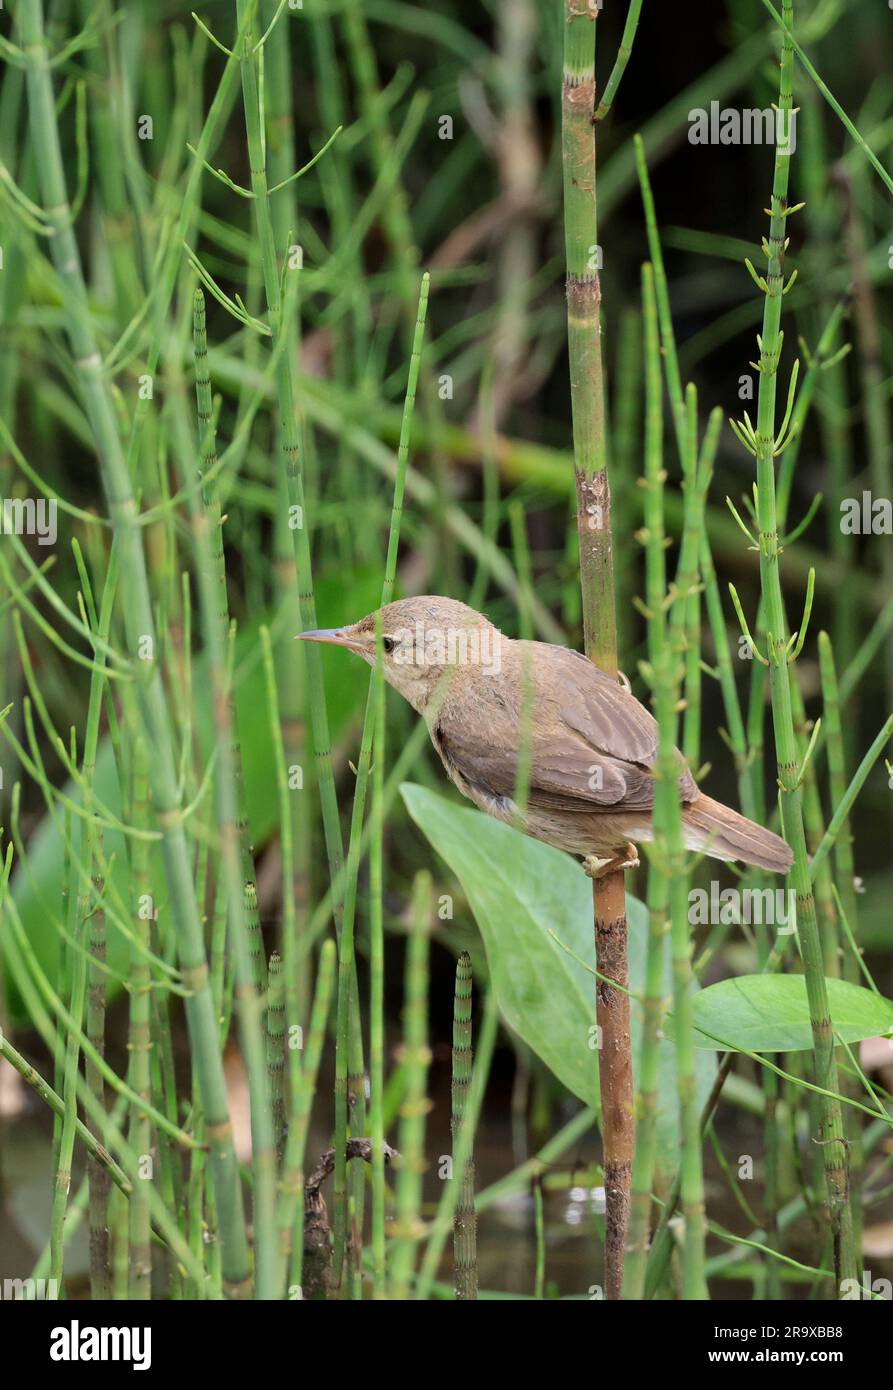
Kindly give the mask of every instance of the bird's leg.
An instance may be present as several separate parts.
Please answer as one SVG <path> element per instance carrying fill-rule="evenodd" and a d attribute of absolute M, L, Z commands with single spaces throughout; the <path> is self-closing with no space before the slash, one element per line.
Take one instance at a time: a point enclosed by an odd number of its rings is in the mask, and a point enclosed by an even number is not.
<path fill-rule="evenodd" d="M 615 872 L 631 870 L 639 867 L 640 863 L 635 845 L 628 842 L 622 854 L 616 855 L 608 859 L 603 859 L 593 855 L 586 856 L 581 863 L 585 873 L 593 880 L 598 880 Z"/>

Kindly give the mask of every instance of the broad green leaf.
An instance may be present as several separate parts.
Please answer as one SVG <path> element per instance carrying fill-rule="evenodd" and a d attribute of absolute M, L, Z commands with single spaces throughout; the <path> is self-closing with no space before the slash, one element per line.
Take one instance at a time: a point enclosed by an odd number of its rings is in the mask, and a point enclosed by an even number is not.
<path fill-rule="evenodd" d="M 726 1048 L 760 1053 L 812 1049 L 813 1044 L 805 977 L 797 974 L 780 975 L 749 975 L 727 979 L 702 990 L 694 1000 L 694 1020 L 696 1027 L 695 1040 L 698 1047 L 706 1049 Z M 850 1043 L 893 1032 L 893 1002 L 866 988 L 830 977 L 826 982 L 835 1037 Z"/>
<path fill-rule="evenodd" d="M 410 815 L 461 882 L 481 931 L 499 1008 L 505 1023 L 530 1046 L 569 1090 L 597 1110 L 599 1106 L 598 1061 L 594 1043 L 595 1001 L 593 909 L 591 884 L 576 862 L 560 851 L 536 841 L 474 809 L 465 808 L 418 785 L 404 784 L 401 791 Z M 664 1166 L 673 1165 L 677 1144 L 677 1095 L 673 1046 L 665 1040 L 661 1045 L 660 1104 L 657 1138 Z M 627 895 L 630 983 L 632 993 L 643 991 L 647 939 L 647 910 L 641 902 Z M 714 1064 L 697 1055 L 698 1097 L 703 1104 L 713 1080 Z M 635 999 L 632 1006 L 634 1061 L 638 1058 L 642 1009 Z M 667 961 L 666 991 L 670 993 L 670 967 Z M 549 934 L 551 930 L 573 956 Z"/>

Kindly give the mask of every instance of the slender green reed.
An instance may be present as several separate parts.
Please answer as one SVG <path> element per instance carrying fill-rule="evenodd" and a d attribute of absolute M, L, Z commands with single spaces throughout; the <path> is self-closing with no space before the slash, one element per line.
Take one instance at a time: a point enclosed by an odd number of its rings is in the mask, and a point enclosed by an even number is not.
<path fill-rule="evenodd" d="M 283 316 L 292 306 L 283 292 L 279 258 L 270 208 L 258 80 L 259 59 L 257 55 L 256 7 L 252 0 L 236 0 L 239 31 L 234 52 L 238 53 L 253 197 L 271 339 L 275 353 L 280 337 L 287 343 L 287 324 Z M 286 479 L 289 508 L 289 522 L 294 553 L 302 625 L 308 629 L 316 627 L 309 538 L 300 457 L 300 441 L 296 409 L 297 392 L 294 380 L 294 366 L 285 350 L 276 357 L 275 376 L 281 419 L 281 467 Z M 334 877 L 340 866 L 343 854 L 331 761 L 331 751 L 320 655 L 312 645 L 306 655 L 309 683 L 309 697 L 326 844 L 330 870 Z"/>
<path fill-rule="evenodd" d="M 643 1027 L 637 1095 L 637 1139 L 632 1173 L 629 1248 L 624 1274 L 623 1297 L 640 1301 L 643 1295 L 657 1145 L 659 1043 L 663 1013 L 664 969 L 666 953 L 668 877 L 655 861 L 650 867 L 648 885 L 649 925 L 643 1008 Z M 648 623 L 649 655 L 652 665 L 659 661 L 666 641 L 666 552 L 664 532 L 662 446 L 663 426 L 659 331 L 653 267 L 647 262 L 642 269 L 645 400 L 644 526 L 638 537 L 645 549 L 645 614 Z"/>
<path fill-rule="evenodd" d="M 822 684 L 824 716 L 823 723 L 827 738 L 828 770 L 831 803 L 835 809 L 845 804 L 847 788 L 843 730 L 841 715 L 839 686 L 833 648 L 829 635 L 822 630 L 818 635 L 818 646 Z M 834 842 L 835 877 L 850 930 L 856 935 L 858 919 L 858 897 L 855 886 L 856 875 L 853 848 L 853 837 L 848 817 L 842 821 Z M 854 981 L 858 974 L 852 970 L 853 963 L 850 957 L 850 971 L 843 972 Z"/>
<path fill-rule="evenodd" d="M 273 951 L 268 962 L 269 982 L 266 1018 L 267 1022 L 267 1063 L 273 1134 L 277 1155 L 277 1162 L 281 1162 L 286 1133 L 284 1076 L 285 1066 L 285 1011 L 284 986 L 281 957 Z"/>
<path fill-rule="evenodd" d="M 827 176 L 828 143 L 824 125 L 824 110 L 815 91 L 805 101 L 800 123 L 802 134 L 800 167 L 806 205 L 804 212 L 813 254 L 809 268 L 820 286 L 828 282 L 838 255 L 838 197 Z M 846 563 L 848 540 L 840 526 L 841 504 L 846 496 L 853 469 L 851 433 L 847 426 L 848 397 L 847 364 L 839 359 L 825 370 L 817 404 L 823 456 L 827 457 L 827 480 L 824 490 L 827 499 L 826 534 L 829 553 L 842 564 Z M 854 622 L 850 604 L 845 601 L 845 585 L 837 585 L 833 599 L 833 634 L 835 651 L 843 669 L 849 664 L 858 639 L 858 619 Z M 826 295 L 821 303 L 822 313 L 831 308 Z"/>
<path fill-rule="evenodd" d="M 351 1017 L 356 996 L 356 970 L 354 954 L 354 931 L 357 883 L 367 784 L 375 725 L 375 687 L 370 683 L 361 741 L 352 811 L 339 947 L 338 1005 L 336 1031 L 335 1147 L 336 1157 L 334 1188 L 335 1206 L 333 1271 L 336 1288 L 340 1285 L 347 1226 L 347 1111 L 349 1050 L 351 1046 Z M 393 594 L 403 509 L 406 470 L 428 301 L 429 279 L 426 273 L 421 280 L 412 352 L 410 360 L 395 478 L 381 606 L 390 602 Z"/>
<path fill-rule="evenodd" d="M 457 1167 L 459 1142 L 466 1111 L 473 1068 L 472 1023 L 472 969 L 470 955 L 463 951 L 457 960 L 453 1017 L 451 1133 L 453 1144 L 453 1180 L 461 1185 L 453 1219 L 453 1260 L 455 1297 L 458 1301 L 476 1300 L 478 1283 L 477 1254 L 477 1220 L 475 1208 L 475 1168 L 473 1154 L 468 1156 L 460 1173 Z"/>
<path fill-rule="evenodd" d="M 217 453 L 211 384 L 208 363 L 205 299 L 201 289 L 196 286 L 193 302 L 193 349 L 196 400 L 200 453 L 198 476 L 202 484 L 201 497 L 204 510 L 204 521 L 197 505 L 192 506 L 193 523 L 206 531 L 214 582 L 215 619 L 225 633 L 230 621 L 223 539 L 223 520 L 216 477 Z M 233 765 L 244 902 L 244 916 L 248 935 L 254 988 L 263 993 L 267 983 L 263 945 L 258 914 L 254 862 L 245 806 L 244 773 L 236 736 L 236 717 L 233 691 L 229 690 L 229 723 L 234 742 Z"/>
<path fill-rule="evenodd" d="M 104 976 L 86 958 L 88 944 L 93 961 L 103 962 L 105 950 L 102 906 L 93 903 L 89 892 L 94 866 L 94 853 L 100 832 L 91 818 L 81 829 L 79 866 L 80 882 L 76 896 L 69 885 L 69 931 L 74 933 L 77 955 L 72 978 L 71 1011 L 78 1031 L 86 1008 L 87 1035 L 99 1055 L 104 1049 Z M 66 1110 L 61 1136 L 53 1209 L 52 1277 L 61 1284 L 64 1240 L 63 1225 L 71 1174 L 71 1158 L 76 1112 L 75 1093 L 79 1046 L 76 1034 L 69 1033 L 65 1067 Z M 88 1169 L 89 1191 L 91 1292 L 94 1297 L 107 1297 L 107 1215 L 108 1175 L 103 1165 L 91 1159 Z M 89 812 L 104 689 L 104 656 L 99 652 L 91 678 L 82 767 L 86 804 L 85 809 Z M 84 598 L 90 604 L 93 626 L 100 641 L 108 640 L 117 576 L 116 566 L 110 565 L 102 601 L 102 615 L 97 616 L 88 587 Z M 102 1075 L 93 1061 L 86 1061 L 86 1080 L 99 1106 L 104 1100 Z M 17 612 L 15 626 L 22 663 L 31 683 L 32 673 Z"/>
<path fill-rule="evenodd" d="M 453 1155 L 452 1180 L 445 1184 L 434 1218 L 427 1232 L 427 1244 L 416 1282 L 414 1293 L 417 1300 L 423 1301 L 428 1298 L 447 1242 L 452 1232 L 455 1210 L 462 1196 L 461 1182 L 457 1179 L 474 1152 L 474 1138 L 490 1072 L 499 1020 L 499 1014 L 494 991 L 490 990 L 485 1001 L 465 1113 Z"/>
<path fill-rule="evenodd" d="M 47 219 L 55 230 L 49 246 L 62 287 L 65 326 L 100 461 L 112 522 L 119 540 L 128 647 L 132 656 L 147 652 L 140 704 L 144 735 L 153 752 L 150 775 L 156 812 L 165 837 L 166 863 L 176 935 L 184 977 L 191 990 L 186 1007 L 207 1122 L 220 1220 L 225 1279 L 233 1288 L 242 1288 L 248 1279 L 248 1250 L 241 1194 L 228 1114 L 221 1056 L 218 1047 L 199 916 L 194 895 L 187 843 L 179 813 L 172 731 L 156 657 L 157 640 L 145 559 L 127 462 L 121 447 L 110 389 L 104 377 L 75 235 L 71 223 L 40 0 L 24 0 L 19 14 L 28 59 L 27 76 L 32 137 L 42 154 L 38 169 Z"/>
<path fill-rule="evenodd" d="M 708 1293 L 704 1272 L 705 1228 L 700 1116 L 696 1093 L 695 1058 L 693 1029 L 691 952 L 688 916 L 688 878 L 678 786 L 678 761 L 675 749 L 682 660 L 678 642 L 671 639 L 672 625 L 668 624 L 667 637 L 643 671 L 653 691 L 653 703 L 659 731 L 658 755 L 655 766 L 654 833 L 654 865 L 668 880 L 668 902 L 673 970 L 673 1010 L 681 1148 L 680 1189 L 684 1223 L 683 1254 L 683 1289 L 685 1299 L 707 1299 Z"/>
<path fill-rule="evenodd" d="M 276 480 L 277 498 L 274 520 L 275 576 L 279 607 L 290 615 L 283 624 L 276 651 L 280 732 L 273 736 L 283 741 L 281 772 L 289 771 L 285 786 L 291 792 L 280 806 L 283 909 L 281 940 L 288 1017 L 297 1022 L 309 1007 L 308 973 L 302 969 L 295 949 L 298 922 L 304 923 L 310 889 L 311 827 L 304 786 L 291 786 L 299 769 L 302 784 L 307 758 L 305 651 L 291 639 L 300 627 L 297 575 L 291 533 L 287 478 L 281 469 Z M 277 16 L 278 0 L 262 0 L 261 13 L 266 37 L 263 48 L 268 172 L 271 186 L 281 186 L 271 201 L 271 214 L 277 248 L 293 248 L 298 234 L 297 183 L 292 177 L 297 165 L 293 117 L 291 39 L 295 17 L 288 8 Z M 286 327 L 287 352 L 294 357 L 300 353 L 300 296 L 298 291 Z M 293 1050 L 291 1085 L 296 1084 L 298 1056 Z M 277 424 L 277 448 L 282 450 L 281 425 Z M 300 270 L 293 272 L 300 287 Z M 274 19 L 277 27 L 267 33 Z"/>
<path fill-rule="evenodd" d="M 373 158 L 378 178 L 388 177 L 387 195 L 382 202 L 382 215 L 386 232 L 398 270 L 398 285 L 407 313 L 411 313 L 416 268 L 419 258 L 408 208 L 408 198 L 398 179 L 395 145 L 388 121 L 387 109 L 381 99 L 375 54 L 368 31 L 365 14 L 361 6 L 349 4 L 343 8 L 341 15 L 353 75 L 361 110 L 369 125 Z"/>
<path fill-rule="evenodd" d="M 831 640 L 825 631 L 818 633 L 818 647 L 823 699 L 824 726 L 827 733 L 828 775 L 831 804 L 836 808 L 846 803 L 846 758 L 840 708 L 839 685 Z M 858 940 L 858 901 L 855 886 L 855 868 L 852 835 L 848 818 L 840 824 L 834 844 L 835 902 L 840 908 L 844 929 L 852 948 Z M 857 1251 L 862 1250 L 863 1212 L 862 1198 L 864 1181 L 863 1167 L 864 1153 L 861 1121 L 857 1113 L 849 1108 L 844 1119 L 850 1151 L 851 1199 L 854 1243 Z M 842 976 L 852 983 L 859 983 L 861 962 L 857 948 L 843 951 Z M 844 1084 L 846 1094 L 853 1096 L 857 1087 L 851 1082 Z"/>
<path fill-rule="evenodd" d="M 8 914 L 20 949 L 9 956 L 13 978 L 27 1005 L 29 1018 L 33 1021 L 41 1037 L 55 1058 L 62 1053 L 57 1031 L 36 987 L 40 982 L 40 971 L 34 967 L 33 952 L 29 951 L 18 911 L 13 900 L 7 896 L 3 907 Z M 90 1088 L 80 1088 L 80 1095 L 88 1115 L 103 1132 L 105 1147 L 116 1154 L 131 1183 L 137 1178 L 140 1160 L 109 1113 L 99 1108 Z M 202 1266 L 198 1265 L 175 1220 L 150 1184 L 147 1189 L 154 1219 L 162 1236 L 187 1270 L 201 1281 L 204 1277 Z M 139 1099 L 124 1091 L 131 1103 Z M 82 1034 L 79 1039 L 83 1049 L 85 1040 Z"/>
<path fill-rule="evenodd" d="M 545 1275 L 545 1230 L 543 1188 L 542 1180 L 536 1180 L 533 1185 L 535 1241 L 535 1249 L 534 1298 L 541 1301 L 544 1297 Z"/>
<path fill-rule="evenodd" d="M 151 971 L 148 960 L 153 915 L 148 842 L 140 838 L 134 841 L 131 857 L 131 886 L 135 904 L 135 923 L 145 951 L 137 956 L 132 967 L 129 1043 L 130 1060 L 129 1081 L 135 1092 L 146 1102 L 151 1101 L 152 1087 L 150 1058 L 152 1050 L 151 1023 Z M 143 1184 L 154 1180 L 151 1124 L 146 1114 L 137 1112 L 131 1118 L 129 1141 L 145 1167 L 136 1185 L 129 1207 L 131 1259 L 130 1297 L 139 1300 L 151 1298 L 152 1258 L 150 1215 Z M 149 822 L 147 756 L 144 741 L 137 735 L 133 758 L 132 820 L 135 826 L 145 828 Z"/>
<path fill-rule="evenodd" d="M 286 745 L 286 715 L 281 718 L 270 629 L 261 624 L 260 635 L 263 654 L 265 686 L 270 722 L 279 809 L 280 849 L 282 861 L 283 915 L 282 933 L 285 1021 L 291 1020 L 293 1026 L 300 1026 L 297 1020 L 303 1017 L 304 993 L 303 983 L 307 975 L 297 952 L 297 917 L 296 888 L 298 877 L 306 887 L 304 874 L 297 875 L 293 834 L 296 821 L 300 822 L 298 833 L 303 834 L 303 817 L 293 817 L 293 790 L 303 791 L 303 774 L 298 787 L 292 785 L 295 768 L 301 766 L 292 762 L 295 746 L 292 740 Z M 288 1053 L 288 1083 L 292 1098 L 296 1094 L 300 1072 L 300 1058 L 298 1050 L 289 1048 Z"/>
<path fill-rule="evenodd" d="M 65 1113 L 65 1102 L 27 1060 L 13 1046 L 5 1036 L 0 1035 L 0 1053 L 22 1078 L 53 1111 L 58 1117 Z M 133 1184 L 111 1155 L 88 1128 L 79 1119 L 75 1126 L 76 1135 L 90 1155 L 107 1170 L 113 1182 L 127 1195 L 132 1196 Z M 65 1236 L 69 1234 L 66 1228 Z"/>
<path fill-rule="evenodd" d="M 643 410 L 642 325 L 640 313 L 636 309 L 625 310 L 621 320 L 616 359 L 616 383 L 612 445 L 615 467 L 612 483 L 612 502 L 619 533 L 632 534 L 637 501 L 636 488 L 639 459 L 643 447 L 639 422 Z M 635 623 L 633 601 L 637 579 L 635 566 L 636 554 L 634 547 L 621 544 L 614 556 L 615 575 L 618 658 L 621 669 L 633 647 Z"/>
<path fill-rule="evenodd" d="M 374 748 L 371 774 L 372 786 L 371 831 L 369 858 L 370 908 L 369 913 L 370 967 L 369 1023 L 370 1033 L 370 1123 L 372 1182 L 372 1232 L 373 1298 L 387 1298 L 385 1209 L 386 1199 L 384 1119 L 385 1058 L 385 966 L 383 904 L 384 880 L 384 776 L 386 749 L 384 658 L 380 615 L 376 621 L 376 666 L 372 690 L 374 701 Z"/>
<path fill-rule="evenodd" d="M 391 1297 L 404 1301 L 409 1295 L 413 1271 L 414 1241 L 419 1232 L 424 1173 L 427 1168 L 424 1152 L 426 1118 L 430 1105 L 426 1092 L 430 1054 L 427 1017 L 428 989 L 428 959 L 433 906 L 432 882 L 428 871 L 419 871 L 414 881 L 411 908 L 411 927 L 406 957 L 403 1022 L 403 1060 L 406 1070 L 406 1091 L 400 1110 L 399 1155 L 395 1162 L 395 1225 L 391 1255 Z"/>
<path fill-rule="evenodd" d="M 220 889 L 227 895 L 228 939 L 234 962 L 240 1035 L 249 1083 L 252 1141 L 253 1204 L 256 1282 L 255 1297 L 263 1299 L 273 1298 L 276 1284 L 275 1224 L 276 1140 L 268 1077 L 263 1017 L 265 1000 L 258 988 L 258 980 L 267 976 L 258 923 L 251 928 L 249 906 L 254 896 L 252 868 L 246 881 L 244 820 L 239 811 L 239 757 L 229 670 L 225 604 L 221 612 L 221 565 L 215 558 L 213 532 L 220 530 L 219 511 L 208 511 L 194 498 L 191 516 L 202 626 L 209 665 L 216 752 L 215 802 L 220 849 Z M 208 397 L 210 390 L 203 363 L 206 356 L 204 298 L 200 289 L 196 289 L 193 302 L 193 323 L 199 413 L 206 417 L 201 441 L 204 471 L 216 455 Z"/>
<path fill-rule="evenodd" d="M 336 953 L 335 943 L 328 939 L 320 949 L 315 991 L 298 1087 L 293 1095 L 277 1207 L 277 1227 L 279 1244 L 278 1289 L 289 1279 L 289 1297 L 301 1297 L 303 1259 L 304 1171 L 307 1139 L 326 1027 L 334 990 Z"/>
<path fill-rule="evenodd" d="M 801 630 L 796 646 L 787 638 L 780 578 L 774 459 L 783 446 L 787 420 L 776 434 L 776 392 L 781 352 L 780 323 L 783 294 L 786 288 L 784 261 L 788 230 L 788 189 L 791 152 L 780 144 L 776 146 L 769 237 L 764 245 L 769 265 L 759 284 L 765 296 L 760 346 L 757 420 L 750 447 L 756 458 L 757 482 L 756 500 L 761 586 L 765 615 L 768 668 L 784 829 L 794 854 L 793 879 L 797 894 L 797 921 L 813 1031 L 816 1080 L 822 1089 L 822 1146 L 829 1218 L 834 1236 L 834 1259 L 837 1281 L 857 1275 L 857 1255 L 854 1247 L 848 1185 L 848 1168 L 834 1052 L 833 1033 L 825 981 L 825 971 L 809 869 L 803 818 L 800 764 L 794 727 L 791 694 L 791 662 L 802 646 L 805 634 Z M 793 21 L 793 0 L 787 0 L 782 9 L 787 32 L 783 38 L 778 108 L 789 122 L 793 103 L 793 42 L 788 35 Z"/>
<path fill-rule="evenodd" d="M 64 1106 L 61 1131 L 57 1148 L 51 1221 L 50 1268 L 51 1287 L 61 1288 L 64 1265 L 64 1225 L 71 1180 L 71 1167 L 77 1121 L 77 1097 L 76 1092 L 79 1052 L 79 1032 L 72 1028 L 67 1034 L 62 1089 Z M 86 954 L 83 950 L 83 942 L 74 937 L 80 948 L 74 960 L 70 1000 L 71 1015 L 80 1023 L 85 1005 L 87 982 Z M 71 869 L 70 856 L 66 855 L 66 920 L 69 933 L 73 935 L 76 923 L 75 898 L 69 876 Z M 57 1062 L 57 1075 L 63 1065 Z"/>
<path fill-rule="evenodd" d="M 782 4 L 781 15 L 769 0 L 762 0 L 763 5 L 773 18 L 783 34 L 782 52 L 796 52 L 801 64 L 825 100 L 838 117 L 851 137 L 885 184 L 889 192 L 893 193 L 893 178 L 880 162 L 831 92 L 794 36 L 792 5 Z"/>
<path fill-rule="evenodd" d="M 109 1297 L 109 1216 L 108 1209 L 109 1189 L 107 1172 L 91 1159 L 89 1165 L 91 1185 L 89 1211 L 91 1259 L 91 1298 L 102 1299 Z M 87 1034 L 97 1052 L 103 1055 L 105 1048 L 105 1023 L 106 979 L 101 967 L 106 958 L 105 921 L 103 910 L 97 906 L 90 914 L 90 956 L 87 1016 Z M 99 1069 L 88 1060 L 86 1064 L 86 1075 L 99 1103 L 104 1103 L 104 1086 Z M 101 892 L 101 882 L 97 882 L 97 891 Z"/>
<path fill-rule="evenodd" d="M 253 199 L 271 338 L 275 352 L 278 344 L 288 342 L 288 299 L 284 293 L 270 206 L 259 85 L 258 39 L 253 0 L 236 0 L 240 35 L 237 39 Z M 302 627 L 309 630 L 316 627 L 310 548 L 301 462 L 301 442 L 296 410 L 295 366 L 285 350 L 276 357 L 275 375 L 280 414 L 281 467 L 285 477 Z M 308 688 L 326 847 L 331 878 L 335 880 L 343 862 L 343 850 L 331 758 L 331 750 L 320 654 L 311 643 L 305 657 L 308 673 Z M 336 1186 L 334 1275 L 336 1287 L 340 1284 L 346 1226 L 346 1199 L 338 1194 L 346 1191 L 346 1123 L 347 1075 L 339 1084 L 339 1098 L 336 1107 Z M 342 949 L 349 973 L 347 1015 L 352 1051 L 352 1071 L 357 1083 L 356 1094 L 363 1095 L 363 1072 L 352 944 L 349 940 Z M 290 257 L 287 263 L 297 267 L 298 261 Z M 336 910 L 336 921 L 340 925 L 340 911 Z"/>

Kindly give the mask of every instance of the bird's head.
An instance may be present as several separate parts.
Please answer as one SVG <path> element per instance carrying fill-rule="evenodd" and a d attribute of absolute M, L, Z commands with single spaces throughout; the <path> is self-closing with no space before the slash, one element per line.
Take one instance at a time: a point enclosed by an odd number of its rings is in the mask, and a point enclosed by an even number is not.
<path fill-rule="evenodd" d="M 462 680 L 462 668 L 488 675 L 498 674 L 501 667 L 501 633 L 483 616 L 463 603 L 440 596 L 420 596 L 394 602 L 350 625 L 339 628 L 312 630 L 297 635 L 302 639 L 337 645 L 355 653 L 375 667 L 377 659 L 376 630 L 380 620 L 384 677 L 418 711 L 423 713 L 440 681 L 444 679 L 444 696 L 454 680 Z"/>

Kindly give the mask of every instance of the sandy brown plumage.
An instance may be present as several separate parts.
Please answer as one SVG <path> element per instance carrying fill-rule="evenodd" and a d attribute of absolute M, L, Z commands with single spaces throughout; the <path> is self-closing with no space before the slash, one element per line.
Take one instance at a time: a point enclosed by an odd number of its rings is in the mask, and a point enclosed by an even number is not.
<path fill-rule="evenodd" d="M 460 791 L 482 809 L 506 822 L 516 819 L 515 797 L 522 736 L 530 738 L 529 782 L 524 820 L 528 834 L 573 853 L 606 861 L 624 856 L 628 843 L 651 840 L 658 730 L 651 713 L 628 691 L 577 652 L 556 645 L 507 639 L 481 615 L 455 601 L 434 596 L 399 601 L 382 609 L 382 630 L 390 645 L 385 657 L 385 677 L 422 713 L 446 771 Z M 686 846 L 723 860 L 737 860 L 777 872 L 786 872 L 792 862 L 789 847 L 778 836 L 701 793 L 681 754 L 677 754 Z M 345 646 L 375 663 L 375 616 L 371 615 L 351 627 L 304 635 Z M 449 642 L 428 639 L 457 632 L 478 655 L 475 661 L 448 660 Z"/>

